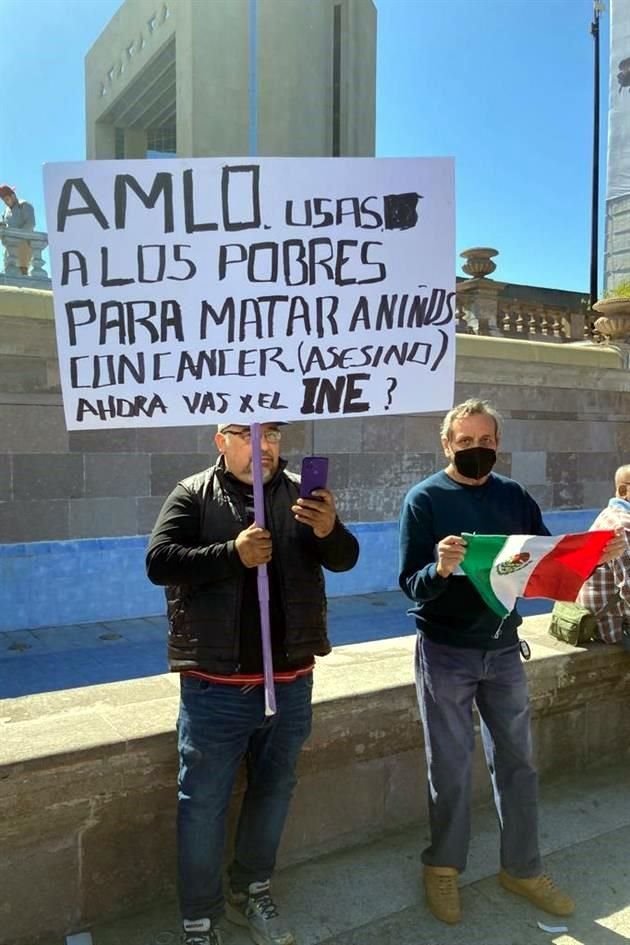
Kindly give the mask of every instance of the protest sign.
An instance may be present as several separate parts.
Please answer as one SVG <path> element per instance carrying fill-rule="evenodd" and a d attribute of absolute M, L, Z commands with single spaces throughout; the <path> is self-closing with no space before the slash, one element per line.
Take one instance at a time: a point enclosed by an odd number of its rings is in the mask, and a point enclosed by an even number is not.
<path fill-rule="evenodd" d="M 58 349 L 66 423 L 68 430 L 312 419 L 434 411 L 451 407 L 454 381 L 454 218 L 453 163 L 451 159 L 203 158 L 186 160 L 98 161 L 46 165 L 45 187 Z"/>

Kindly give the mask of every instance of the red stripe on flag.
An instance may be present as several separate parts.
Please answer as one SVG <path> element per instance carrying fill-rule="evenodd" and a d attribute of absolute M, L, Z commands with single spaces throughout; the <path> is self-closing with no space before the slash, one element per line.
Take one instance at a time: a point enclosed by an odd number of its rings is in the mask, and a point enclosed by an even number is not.
<path fill-rule="evenodd" d="M 581 587 L 598 564 L 603 550 L 616 533 L 612 530 L 600 530 L 586 533 L 565 535 L 550 553 L 541 558 L 523 592 L 523 597 L 549 597 L 556 600 L 574 601 Z"/>

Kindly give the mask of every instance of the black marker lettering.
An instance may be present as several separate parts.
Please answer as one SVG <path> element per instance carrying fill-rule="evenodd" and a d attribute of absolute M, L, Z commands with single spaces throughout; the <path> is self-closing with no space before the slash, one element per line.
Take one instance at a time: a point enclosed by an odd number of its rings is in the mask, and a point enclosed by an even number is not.
<path fill-rule="evenodd" d="M 335 296 L 318 296 L 316 299 L 316 315 L 317 337 L 322 338 L 328 330 L 333 335 L 338 334 L 339 330 L 337 323 L 334 317 L 339 305 L 339 299 Z M 328 302 L 331 303 L 327 311 L 324 310 L 324 304 Z"/>
<path fill-rule="evenodd" d="M 371 375 L 363 373 L 338 376 L 334 381 L 327 378 L 307 378 L 303 380 L 304 394 L 301 410 L 302 415 L 316 414 L 320 415 L 327 411 L 331 414 L 341 413 L 360 413 L 369 411 L 370 407 L 369 403 L 360 399 L 363 395 L 363 389 L 357 385 L 362 381 L 369 381 Z"/>
<path fill-rule="evenodd" d="M 167 278 L 174 281 L 185 281 L 194 277 L 197 271 L 197 268 L 193 261 L 182 255 L 181 251 L 184 249 L 188 249 L 192 248 L 190 244 L 175 244 L 174 246 L 173 253 L 175 262 L 183 262 L 188 268 L 187 274 L 182 276 L 169 275 Z"/>
<path fill-rule="evenodd" d="M 206 231 L 213 231 L 218 229 L 218 224 L 214 222 L 197 223 L 195 220 L 194 205 L 194 186 L 193 173 L 192 169 L 186 169 L 183 173 L 183 195 L 184 205 L 185 227 L 187 233 Z"/>
<path fill-rule="evenodd" d="M 344 224 L 344 217 L 351 216 L 355 227 L 361 227 L 360 204 L 358 198 L 350 197 L 337 199 L 336 216 L 336 223 L 338 226 Z M 349 209 L 345 209 L 345 204 L 349 204 Z"/>
<path fill-rule="evenodd" d="M 218 272 L 219 276 L 219 280 L 223 280 L 226 276 L 227 266 L 244 262 L 247 258 L 247 248 L 241 244 L 225 244 L 220 246 L 219 251 Z M 238 257 L 229 258 L 228 249 L 238 249 Z"/>
<path fill-rule="evenodd" d="M 78 362 L 89 360 L 88 356 L 72 356 L 70 359 L 70 372 L 71 388 L 75 389 L 92 387 L 92 383 L 80 383 L 79 372 L 81 366 Z"/>
<path fill-rule="evenodd" d="M 72 216 L 91 215 L 104 231 L 109 229 L 109 224 L 104 214 L 83 178 L 67 179 L 62 187 L 57 210 L 57 232 L 64 232 L 67 219 Z M 70 208 L 69 203 L 75 189 L 84 202 L 84 206 Z"/>
<path fill-rule="evenodd" d="M 306 251 L 303 241 L 299 240 L 288 240 L 283 242 L 282 246 L 283 252 L 283 264 L 285 284 L 292 286 L 300 286 L 309 283 L 309 270 L 307 265 L 304 260 Z M 290 253 L 293 248 L 297 250 L 296 258 L 293 260 L 300 268 L 300 272 L 299 277 L 295 280 L 291 280 L 292 262 Z"/>
<path fill-rule="evenodd" d="M 304 222 L 294 220 L 293 212 L 294 200 L 287 200 L 285 204 L 285 224 L 292 226 L 312 226 L 312 210 L 310 201 L 306 200 L 303 202 L 304 212 Z"/>
<path fill-rule="evenodd" d="M 368 259 L 368 248 L 371 246 L 383 246 L 382 242 L 376 241 L 368 241 L 361 244 L 361 261 L 363 265 L 376 266 L 378 269 L 378 275 L 376 275 L 372 278 L 366 278 L 358 280 L 359 284 L 368 284 L 383 281 L 386 277 L 386 268 L 383 262 L 374 262 Z"/>
<path fill-rule="evenodd" d="M 266 376 L 268 372 L 267 365 L 267 360 L 271 364 L 276 364 L 283 373 L 294 373 L 295 369 L 287 367 L 285 363 L 281 359 L 284 350 L 280 347 L 276 346 L 271 348 L 261 348 L 259 353 L 260 357 L 260 364 L 259 375 Z"/>
<path fill-rule="evenodd" d="M 287 323 L 286 334 L 289 337 L 293 335 L 295 322 L 302 322 L 305 334 L 310 334 L 311 330 L 308 301 L 302 296 L 297 295 L 291 298 Z"/>
<path fill-rule="evenodd" d="M 277 282 L 278 276 L 278 244 L 274 242 L 263 242 L 250 244 L 248 255 L 248 262 L 247 277 L 249 282 Z M 266 268 L 262 277 L 258 278 L 256 274 L 256 266 L 257 258 L 261 255 L 263 255 L 262 263 L 258 263 Z M 268 254 L 266 263 L 265 264 L 264 253 Z"/>
<path fill-rule="evenodd" d="M 171 173 L 161 172 L 156 174 L 150 192 L 147 194 L 132 174 L 124 174 L 116 175 L 114 185 L 115 223 L 116 229 L 124 229 L 127 221 L 127 199 L 128 191 L 132 191 L 137 196 L 144 207 L 153 210 L 159 198 L 163 197 L 163 233 L 171 233 L 174 229 L 173 198 L 173 182 Z"/>
<path fill-rule="evenodd" d="M 407 322 L 407 327 L 421 327 L 427 325 L 444 325 L 451 321 L 453 314 L 452 305 L 445 305 L 446 299 L 446 290 L 438 288 L 433 288 L 430 296 L 414 295 Z"/>
<path fill-rule="evenodd" d="M 169 352 L 157 352 L 153 354 L 153 375 L 152 373 L 153 380 L 158 380 L 175 379 L 175 374 L 162 374 L 162 358 L 171 358 L 172 354 L 169 350 Z"/>
<path fill-rule="evenodd" d="M 166 268 L 166 247 L 162 244 L 141 244 L 137 248 L 138 281 L 141 283 L 155 283 L 163 281 Z M 155 253 L 157 265 L 155 273 L 155 278 L 148 277 L 145 271 L 147 251 L 152 249 L 158 251 Z"/>
<path fill-rule="evenodd" d="M 313 203 L 314 213 L 321 218 L 319 222 L 313 224 L 313 228 L 317 228 L 331 226 L 334 224 L 334 217 L 332 212 L 323 210 L 323 204 L 332 204 L 332 200 L 328 198 L 314 198 Z"/>
<path fill-rule="evenodd" d="M 117 287 L 128 284 L 133 283 L 134 281 L 133 277 L 126 277 L 110 278 L 109 273 L 109 249 L 106 247 L 101 247 L 100 253 L 101 257 L 101 285 L 104 287 Z"/>
<path fill-rule="evenodd" d="M 69 283 L 71 273 L 76 272 L 80 272 L 80 282 L 82 287 L 86 286 L 88 281 L 88 275 L 87 262 L 85 256 L 81 252 L 74 250 L 62 252 L 62 266 L 61 285 L 64 286 Z M 78 265 L 71 267 L 71 257 L 75 257 L 77 261 Z"/>
<path fill-rule="evenodd" d="M 204 414 L 209 411 L 216 412 L 221 414 L 227 411 L 230 394 L 226 392 L 219 392 L 215 393 L 206 391 L 203 395 L 197 391 L 191 399 L 188 395 L 182 395 L 188 409 L 191 414 L 199 413 Z"/>
<path fill-rule="evenodd" d="M 344 255 L 344 251 L 346 247 L 351 247 L 359 245 L 356 240 L 340 240 L 337 244 L 337 249 L 335 267 L 335 284 L 341 286 L 354 284 L 358 281 L 353 277 L 343 279 L 342 270 L 344 266 L 351 258 Z"/>
<path fill-rule="evenodd" d="M 219 313 L 207 300 L 202 300 L 202 306 L 200 322 L 200 340 L 205 340 L 208 332 L 208 318 L 210 317 L 215 326 L 222 326 L 227 319 L 228 330 L 227 335 L 227 340 L 230 344 L 234 342 L 235 338 L 235 308 L 234 299 L 227 297 Z"/>
<path fill-rule="evenodd" d="M 77 336 L 76 329 L 90 324 L 96 322 L 96 310 L 94 304 L 91 299 L 67 301 L 65 307 L 69 341 L 70 346 L 75 346 L 77 342 Z M 88 318 L 82 321 L 78 321 L 75 313 L 83 309 L 87 311 Z"/>
<path fill-rule="evenodd" d="M 258 396 L 258 407 L 275 411 L 284 409 L 288 409 L 286 404 L 281 403 L 281 396 L 279 392 L 267 393 L 260 392 Z"/>
<path fill-rule="evenodd" d="M 371 326 L 370 322 L 369 307 L 367 297 L 364 296 L 360 296 L 352 314 L 349 325 L 349 331 L 351 332 L 355 331 L 358 326 L 365 330 L 369 330 Z"/>
<path fill-rule="evenodd" d="M 335 257 L 335 251 L 332 241 L 328 238 L 318 238 L 309 241 L 308 245 L 309 251 L 309 284 L 314 285 L 317 280 L 317 266 L 322 267 L 325 277 L 331 281 L 335 281 L 335 270 L 329 264 Z M 320 247 L 329 252 L 322 254 L 322 258 L 318 258 Z"/>
<path fill-rule="evenodd" d="M 239 165 L 231 166 L 227 165 L 222 169 L 221 189 L 223 225 L 226 232 L 240 231 L 247 229 L 258 229 L 261 225 L 261 216 L 259 187 L 260 179 L 260 167 L 256 165 Z M 242 175 L 250 175 L 250 190 L 249 194 L 250 202 L 251 219 L 234 221 L 232 215 L 235 211 L 230 209 L 230 199 L 231 191 L 237 186 L 243 187 L 243 180 Z M 238 207 L 243 201 L 236 201 Z"/>
<path fill-rule="evenodd" d="M 148 396 L 139 395 L 132 399 L 122 398 L 117 398 L 110 396 L 104 399 L 99 399 L 93 404 L 84 398 L 79 398 L 77 406 L 77 412 L 76 416 L 77 422 L 82 422 L 86 414 L 96 416 L 103 421 L 117 417 L 130 418 L 144 415 L 150 418 L 158 409 L 163 414 L 167 414 L 167 409 L 163 401 L 157 394 L 152 394 L 150 400 Z"/>
<path fill-rule="evenodd" d="M 362 228 L 367 229 L 377 229 L 383 227 L 383 218 L 381 214 L 374 210 L 369 209 L 367 205 L 369 201 L 374 201 L 378 199 L 377 197 L 372 195 L 365 198 L 361 202 L 361 210 L 362 214 L 374 218 L 374 223 L 370 226 L 366 223 L 362 223 Z"/>

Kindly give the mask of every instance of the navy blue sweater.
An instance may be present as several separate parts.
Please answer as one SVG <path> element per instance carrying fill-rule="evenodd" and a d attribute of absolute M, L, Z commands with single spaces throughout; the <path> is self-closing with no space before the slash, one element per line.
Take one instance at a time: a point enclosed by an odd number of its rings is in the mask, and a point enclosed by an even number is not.
<path fill-rule="evenodd" d="M 448 535 L 459 535 L 463 533 L 549 535 L 539 507 L 523 487 L 513 480 L 491 473 L 486 483 L 480 486 L 463 485 L 450 478 L 444 470 L 415 485 L 406 496 L 401 513 L 400 540 L 400 587 L 416 606 L 409 611 L 415 615 L 417 627 L 433 641 L 456 646 L 486 649 L 497 649 L 514 644 L 517 640 L 517 628 L 522 620 L 515 610 L 503 621 L 489 609 L 466 575 L 454 575 L 444 578 L 436 573 L 437 543 Z"/>

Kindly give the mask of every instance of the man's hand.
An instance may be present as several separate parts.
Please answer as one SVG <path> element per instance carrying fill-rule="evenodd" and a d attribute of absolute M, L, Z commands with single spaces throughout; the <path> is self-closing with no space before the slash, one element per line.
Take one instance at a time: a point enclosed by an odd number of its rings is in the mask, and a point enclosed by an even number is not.
<path fill-rule="evenodd" d="M 336 519 L 336 509 L 333 495 L 329 490 L 317 489 L 312 492 L 313 498 L 298 498 L 296 504 L 290 508 L 296 520 L 311 527 L 317 538 L 325 538 L 332 532 Z"/>
<path fill-rule="evenodd" d="M 464 540 L 461 536 L 447 536 L 438 543 L 437 548 L 438 557 L 437 568 L 437 573 L 442 577 L 447 577 L 453 573 L 461 563 L 464 557 L 466 549 L 466 544 Z"/>
<path fill-rule="evenodd" d="M 254 523 L 239 533 L 235 541 L 235 547 L 242 563 L 245 567 L 250 568 L 270 562 L 272 555 L 272 544 L 270 532 L 260 527 Z"/>
<path fill-rule="evenodd" d="M 621 556 L 627 547 L 625 533 L 625 529 L 621 528 L 616 530 L 615 535 L 606 545 L 603 550 L 598 564 L 601 565 L 609 562 Z"/>

